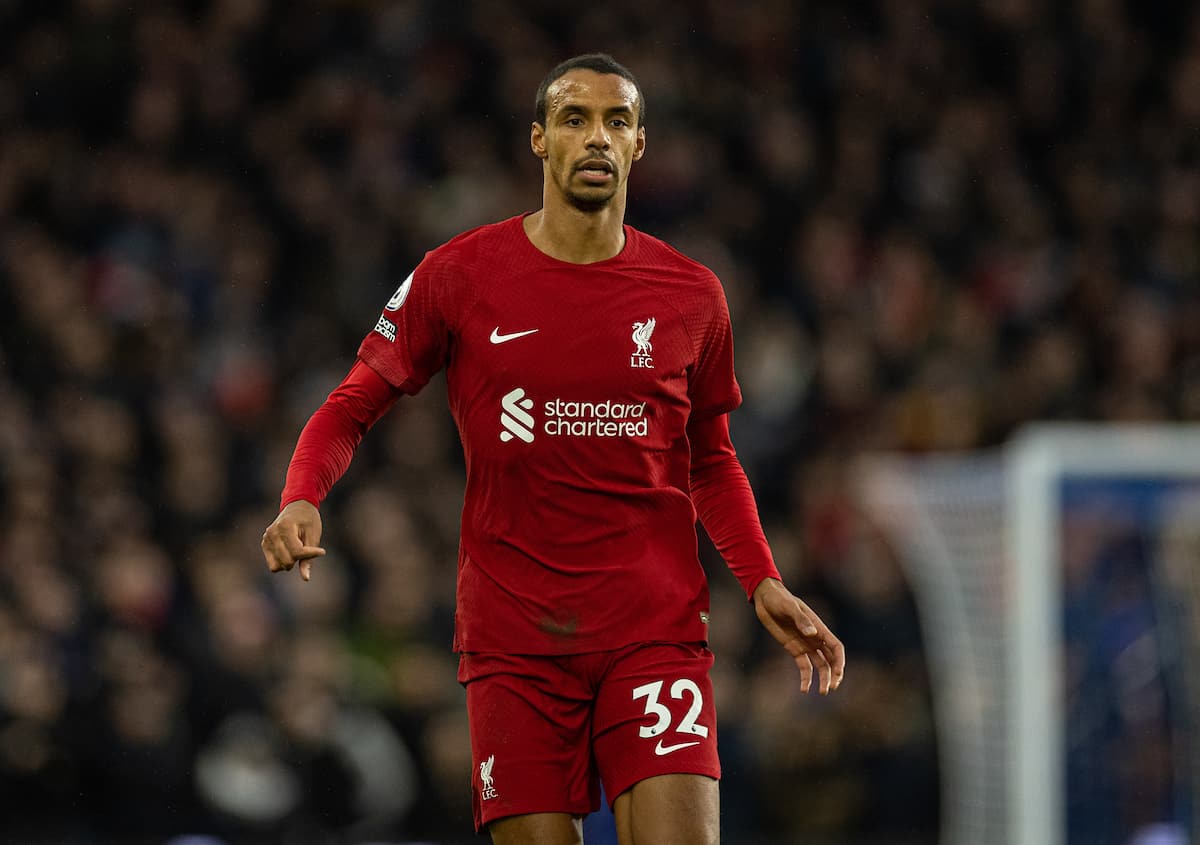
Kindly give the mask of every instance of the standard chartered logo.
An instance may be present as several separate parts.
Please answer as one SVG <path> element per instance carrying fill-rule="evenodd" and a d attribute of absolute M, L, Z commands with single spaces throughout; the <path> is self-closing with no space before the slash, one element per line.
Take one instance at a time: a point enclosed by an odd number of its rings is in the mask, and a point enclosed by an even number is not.
<path fill-rule="evenodd" d="M 527 412 L 533 408 L 533 400 L 526 397 L 524 389 L 518 387 L 506 394 L 502 399 L 501 423 L 505 430 L 501 431 L 500 438 L 503 442 L 509 442 L 516 437 L 527 443 L 531 443 L 534 439 L 533 429 L 535 424 L 534 418 Z"/>
<path fill-rule="evenodd" d="M 542 406 L 543 418 L 539 424 L 532 414 L 534 402 L 522 388 L 516 388 L 502 397 L 500 421 L 503 429 L 500 433 L 501 441 L 508 442 L 516 437 L 528 444 L 534 441 L 536 429 L 551 437 L 642 437 L 648 434 L 647 402 L 629 403 L 611 400 L 582 401 L 557 398 L 544 402 Z"/>
<path fill-rule="evenodd" d="M 546 418 L 543 429 L 549 436 L 622 437 L 645 436 L 648 432 L 648 421 L 646 417 L 646 403 L 625 403 L 609 400 L 597 402 L 564 400 L 560 398 L 548 401 L 544 405 Z"/>

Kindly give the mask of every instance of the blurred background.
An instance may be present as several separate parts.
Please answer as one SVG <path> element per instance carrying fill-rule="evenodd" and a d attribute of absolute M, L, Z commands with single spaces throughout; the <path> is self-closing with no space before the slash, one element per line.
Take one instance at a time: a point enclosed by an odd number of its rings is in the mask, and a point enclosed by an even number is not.
<path fill-rule="evenodd" d="M 379 309 L 425 252 L 465 229 L 539 207 L 541 167 L 527 147 L 534 92 L 545 70 L 571 54 L 604 49 L 635 71 L 647 95 L 647 155 L 633 171 L 628 221 L 713 267 L 727 287 L 746 402 L 731 420 L 782 573 L 846 641 L 847 683 L 834 698 L 801 697 L 793 666 L 761 633 L 735 581 L 708 547 L 727 842 L 927 845 L 938 841 L 943 786 L 925 638 L 897 547 L 859 504 L 852 469 L 864 453 L 965 454 L 998 447 L 1030 420 L 1176 421 L 1200 419 L 1200 14 L 1190 2 L 886 0 L 827 4 L 797 0 L 616 0 L 603 4 L 341 0 L 0 0 L 0 841 L 18 843 L 471 843 L 466 715 L 450 648 L 462 465 L 440 382 L 402 403 L 372 431 L 324 509 L 327 548 L 310 584 L 265 572 L 258 539 L 276 512 L 286 464 L 304 421 L 345 373 Z M 1090 832 L 1089 843 L 1128 842 L 1156 818 L 1125 819 Z M 1153 779 L 1169 764 L 1151 757 L 1135 776 Z M 1102 754 L 1088 765 L 1123 766 Z"/>

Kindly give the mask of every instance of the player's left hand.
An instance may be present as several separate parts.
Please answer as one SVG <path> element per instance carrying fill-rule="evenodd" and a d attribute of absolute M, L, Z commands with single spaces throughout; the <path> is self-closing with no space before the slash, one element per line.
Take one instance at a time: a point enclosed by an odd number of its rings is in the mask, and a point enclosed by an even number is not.
<path fill-rule="evenodd" d="M 823 695 L 839 687 L 844 676 L 845 656 L 843 645 L 808 605 L 789 591 L 781 582 L 775 579 L 766 579 L 756 589 L 753 596 L 756 613 L 762 624 L 793 658 L 801 673 L 801 691 L 808 692 L 812 685 L 814 669 L 818 677 L 818 691 Z"/>

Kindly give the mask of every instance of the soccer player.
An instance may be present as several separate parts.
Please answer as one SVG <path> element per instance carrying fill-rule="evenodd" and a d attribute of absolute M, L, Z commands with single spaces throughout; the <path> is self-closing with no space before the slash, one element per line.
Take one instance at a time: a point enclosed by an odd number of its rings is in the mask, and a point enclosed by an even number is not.
<path fill-rule="evenodd" d="M 449 402 L 464 447 L 467 477 L 458 566 L 455 643 L 468 697 L 475 824 L 497 843 L 580 844 L 582 817 L 599 807 L 599 783 L 611 799 L 621 845 L 694 845 L 719 841 L 716 723 L 709 672 L 707 584 L 697 553 L 697 515 L 747 594 L 760 621 L 796 661 L 802 689 L 836 690 L 844 673 L 844 647 L 813 611 L 782 585 L 762 531 L 750 486 L 731 444 L 726 416 L 742 399 L 734 375 L 730 321 L 722 287 L 710 270 L 624 223 L 629 171 L 645 152 L 644 96 L 633 74 L 606 54 L 570 58 L 550 71 L 539 87 L 529 143 L 543 165 L 542 209 L 464 233 L 428 253 L 388 301 L 348 375 L 304 427 L 289 467 L 279 513 L 261 542 L 270 571 L 298 569 L 306 581 L 322 550 L 319 504 L 347 467 L 364 433 L 404 394 L 416 394 L 439 369 L 446 368 Z"/>

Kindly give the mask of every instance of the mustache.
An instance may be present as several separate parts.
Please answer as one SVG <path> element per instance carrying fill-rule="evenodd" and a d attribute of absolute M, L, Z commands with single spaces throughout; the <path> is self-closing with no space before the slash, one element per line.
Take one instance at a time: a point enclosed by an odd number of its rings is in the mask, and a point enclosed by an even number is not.
<path fill-rule="evenodd" d="M 598 154 L 593 154 L 578 160 L 574 165 L 575 170 L 583 169 L 589 165 L 593 165 L 598 162 L 604 162 L 610 169 L 613 173 L 617 173 L 617 165 L 613 160 L 604 155 Z"/>

